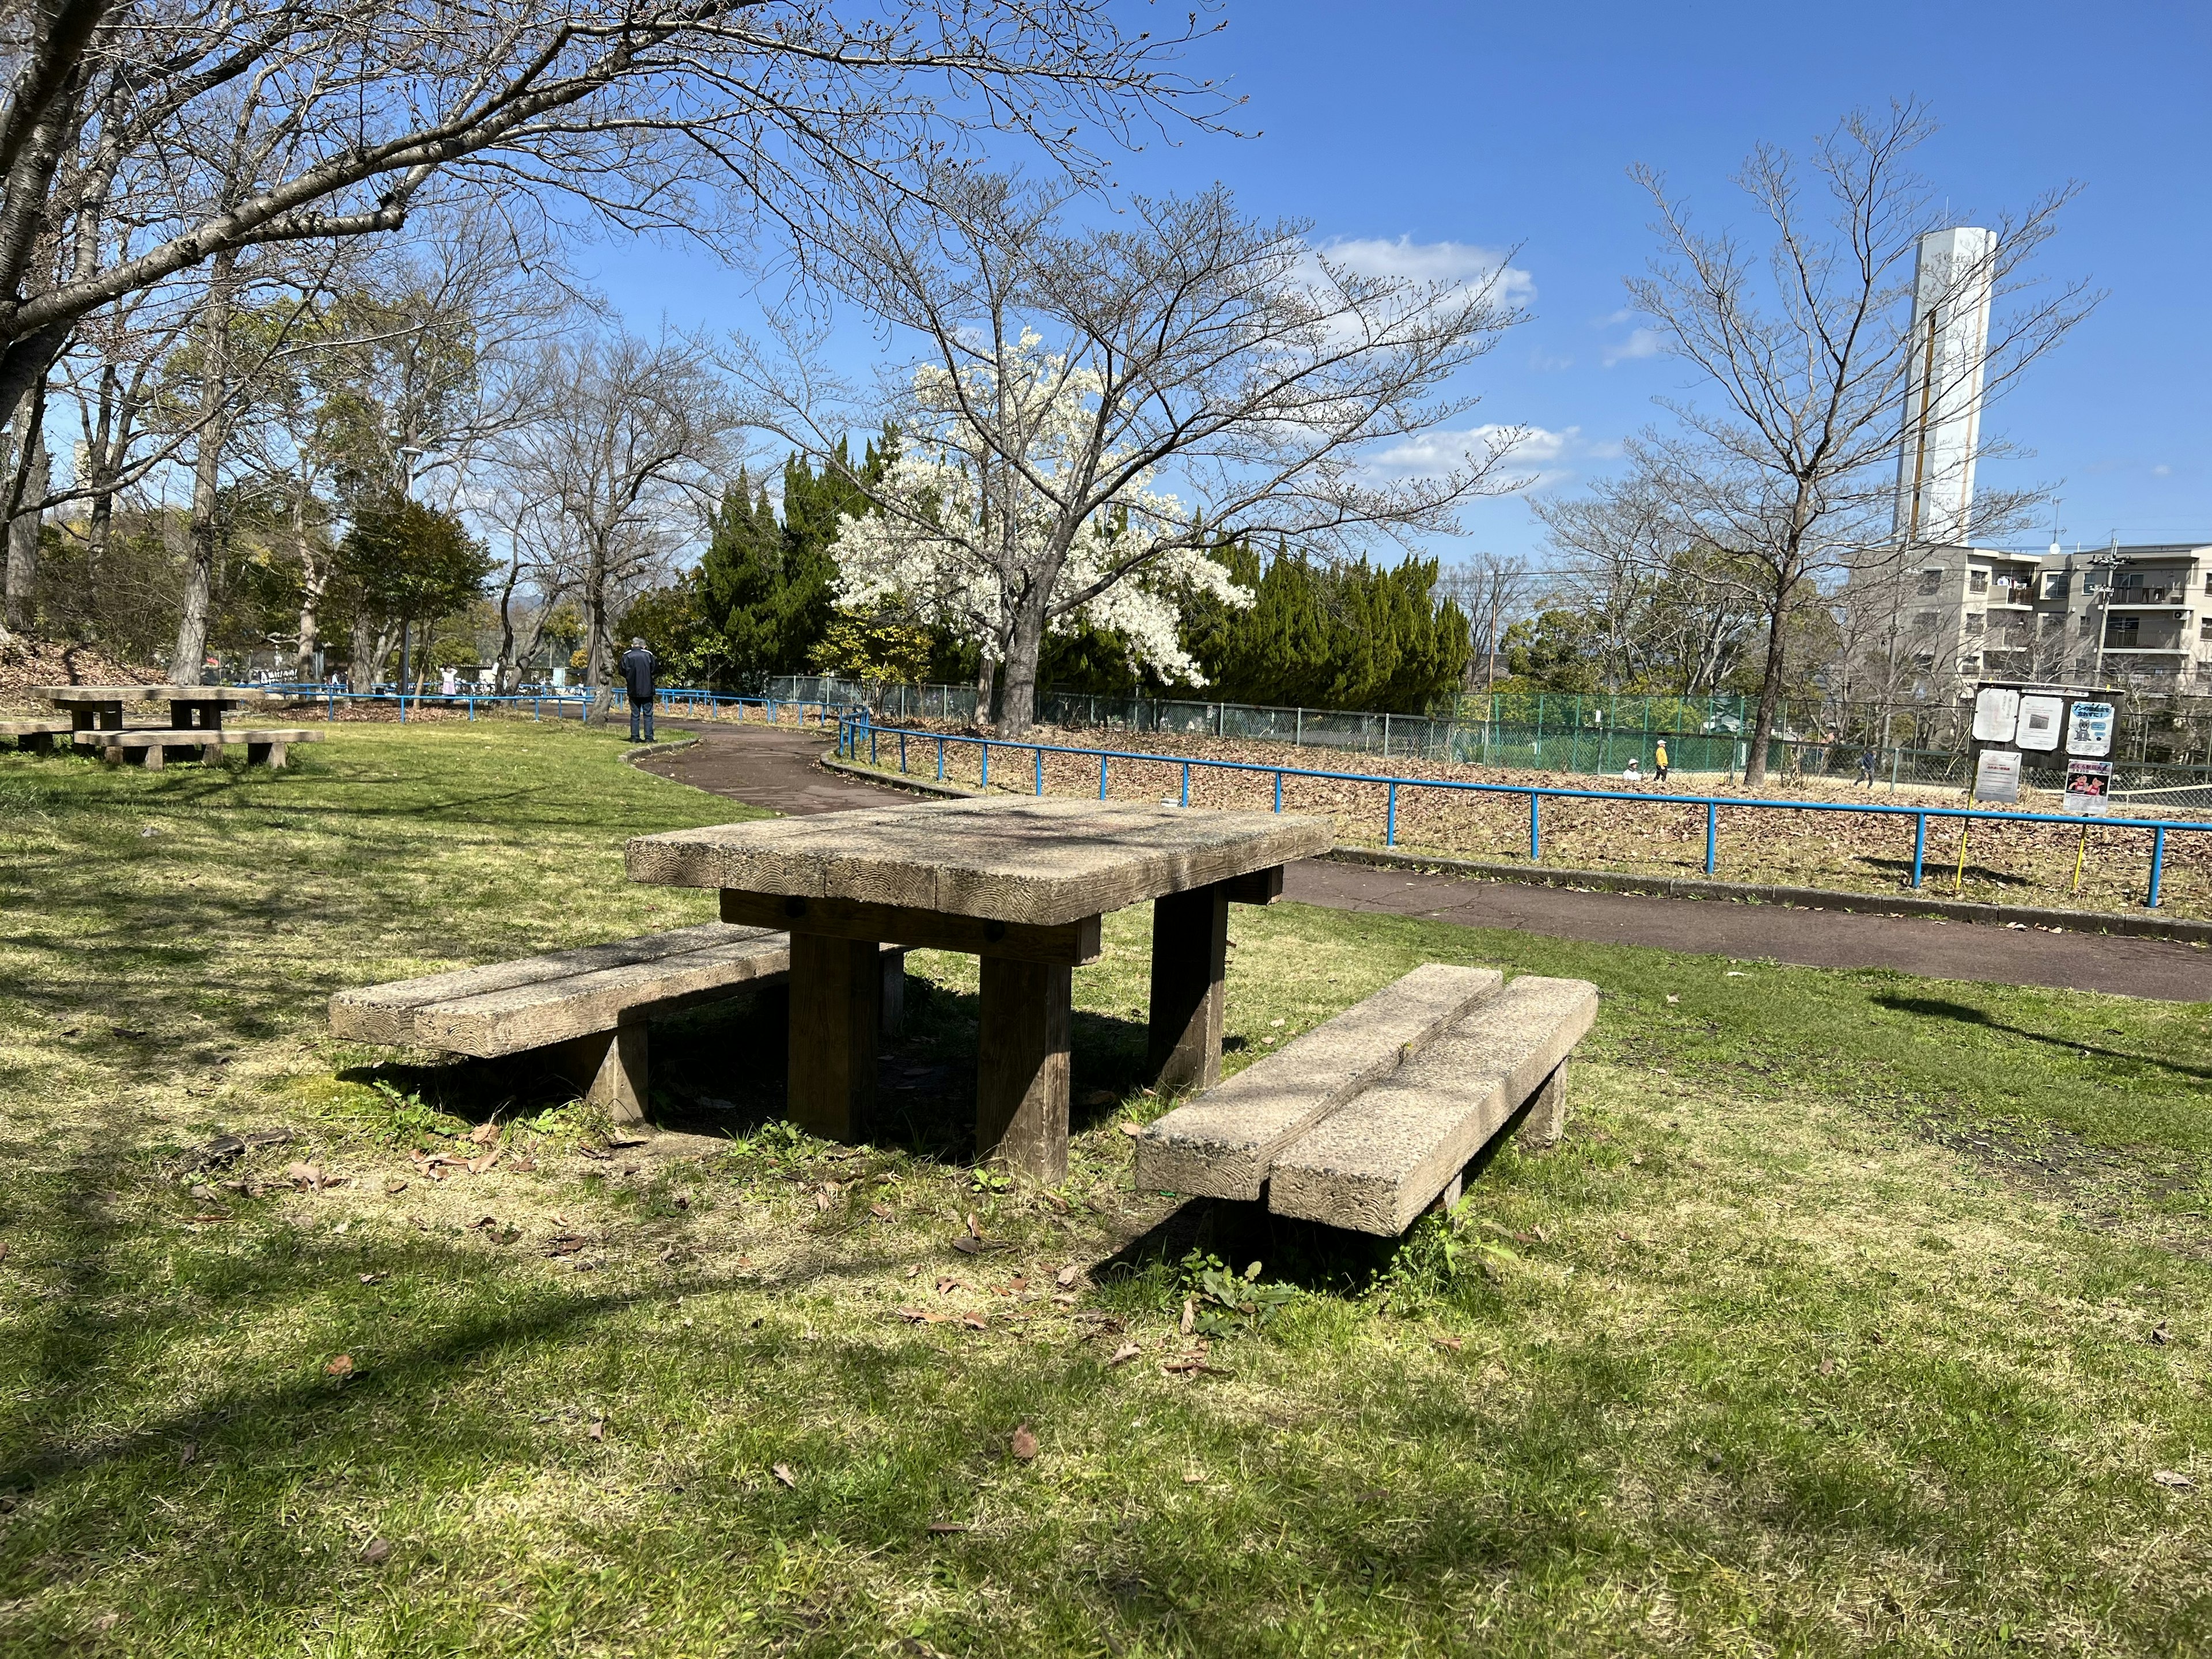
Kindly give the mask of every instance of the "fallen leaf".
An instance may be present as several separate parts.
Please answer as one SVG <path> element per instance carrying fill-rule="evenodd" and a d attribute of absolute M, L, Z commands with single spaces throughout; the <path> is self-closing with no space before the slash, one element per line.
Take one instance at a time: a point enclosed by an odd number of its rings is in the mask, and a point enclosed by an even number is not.
<path fill-rule="evenodd" d="M 1233 1371 L 1213 1367 L 1201 1358 L 1194 1357 L 1163 1363 L 1160 1369 L 1164 1374 L 1176 1375 L 1196 1375 L 1200 1374 L 1226 1376 L 1234 1376 Z"/>
<path fill-rule="evenodd" d="M 385 1191 L 387 1195 L 395 1195 L 407 1189 L 410 1183 L 403 1179 L 391 1178 L 385 1182 Z"/>
<path fill-rule="evenodd" d="M 1116 1126 L 1124 1135 L 1133 1138 L 1141 1136 L 1144 1132 L 1143 1125 L 1129 1121 L 1123 1121 Z"/>
<path fill-rule="evenodd" d="M 1055 1292 L 1051 1299 L 1056 1304 L 1064 1306 L 1073 1306 L 1079 1299 L 1078 1296 L 1072 1292 Z"/>
<path fill-rule="evenodd" d="M 1680 1001 L 1679 995 L 1670 994 L 1665 996 L 1665 1001 L 1668 1006 L 1678 1005 Z"/>
<path fill-rule="evenodd" d="M 190 1465 L 196 1458 L 198 1449 L 197 1441 L 186 1441 L 179 1450 L 179 1465 L 180 1468 Z"/>
<path fill-rule="evenodd" d="M 1009 1283 L 1005 1294 L 1013 1294 L 1022 1292 L 1027 1289 L 1030 1281 L 1026 1273 L 1014 1277 Z"/>
<path fill-rule="evenodd" d="M 499 1224 L 495 1218 L 487 1214 L 470 1224 L 470 1230 L 496 1229 Z"/>
<path fill-rule="evenodd" d="M 359 1274 L 359 1282 L 365 1286 L 381 1282 L 390 1278 L 387 1271 L 377 1271 Z"/>
<path fill-rule="evenodd" d="M 1139 1357 L 1141 1352 L 1140 1347 L 1134 1342 L 1124 1342 L 1117 1347 L 1107 1362 L 1109 1368 L 1116 1367 Z"/>
<path fill-rule="evenodd" d="M 947 1535 L 965 1533 L 970 1529 L 968 1524 L 947 1522 L 933 1522 L 927 1524 L 927 1529 L 931 1534 Z"/>
<path fill-rule="evenodd" d="M 831 1200 L 828 1188 L 817 1189 L 814 1194 L 814 1201 L 817 1211 L 826 1212 L 830 1206 Z"/>
<path fill-rule="evenodd" d="M 9 1251 L 9 1244 L 4 1241 L 0 1241 L 0 1261 L 5 1261 Z"/>
<path fill-rule="evenodd" d="M 1186 1472 L 1182 1477 L 1183 1484 L 1193 1486 L 1204 1484 L 1206 1477 L 1201 1473 Z"/>
<path fill-rule="evenodd" d="M 910 1306 L 903 1306 L 897 1310 L 897 1316 L 912 1323 L 931 1323 L 947 1322 L 951 1318 L 950 1315 L 926 1309 Z"/>
<path fill-rule="evenodd" d="M 494 1146 L 483 1155 L 468 1161 L 465 1167 L 472 1176 L 484 1173 L 498 1163 L 504 1155 L 505 1148 L 499 1146 Z"/>
<path fill-rule="evenodd" d="M 580 1237 L 573 1235 L 562 1235 L 551 1240 L 547 1254 L 552 1256 L 564 1256 L 574 1255 L 584 1248 L 586 1241 Z"/>
<path fill-rule="evenodd" d="M 348 1354 L 341 1353 L 331 1359 L 325 1367 L 325 1373 L 343 1380 L 351 1377 L 355 1370 L 354 1363 Z"/>
<path fill-rule="evenodd" d="M 227 1222 L 232 1218 L 229 1215 L 219 1212 L 197 1213 L 190 1218 L 192 1223 L 197 1224 Z"/>
<path fill-rule="evenodd" d="M 533 1172 L 537 1167 L 536 1160 L 527 1158 L 517 1158 L 509 1164 L 508 1168 L 515 1172 Z"/>
<path fill-rule="evenodd" d="M 103 1633 L 112 1630 L 120 1621 L 122 1615 L 118 1612 L 107 1612 L 94 1621 L 94 1628 L 96 1632 Z"/>
<path fill-rule="evenodd" d="M 372 1540 L 361 1551 L 361 1559 L 367 1565 L 378 1565 L 388 1559 L 393 1552 L 393 1546 L 389 1540 L 376 1539 Z"/>
<path fill-rule="evenodd" d="M 643 1137 L 615 1137 L 610 1139 L 607 1144 L 610 1148 L 619 1150 L 638 1146 L 647 1144 Z"/>
<path fill-rule="evenodd" d="M 605 1436 L 605 1422 L 604 1419 L 592 1420 L 587 1426 L 586 1432 L 589 1438 L 595 1442 L 604 1442 Z"/>
<path fill-rule="evenodd" d="M 319 1193 L 325 1185 L 325 1173 L 318 1164 L 295 1162 L 288 1166 L 284 1176 L 297 1188 L 303 1188 Z"/>
<path fill-rule="evenodd" d="M 2171 1342 L 2172 1338 L 2168 1322 L 2163 1320 L 2149 1332 L 2148 1341 L 2154 1346 L 2166 1346 Z"/>
<path fill-rule="evenodd" d="M 588 1159 L 602 1162 L 611 1161 L 611 1153 L 590 1146 L 580 1146 L 576 1149 L 580 1155 Z"/>
<path fill-rule="evenodd" d="M 775 1463 L 772 1468 L 772 1474 L 775 1479 L 788 1488 L 795 1488 L 796 1483 L 795 1475 L 787 1465 L 781 1463 Z"/>
<path fill-rule="evenodd" d="M 1027 1424 L 1023 1424 L 1015 1430 L 1011 1439 L 1011 1452 L 1016 1459 L 1025 1463 L 1031 1462 L 1037 1456 L 1039 1449 L 1037 1439 Z"/>
<path fill-rule="evenodd" d="M 191 1188 L 189 1195 L 194 1199 L 204 1202 L 211 1202 L 217 1200 L 218 1194 L 215 1189 L 204 1183 L 198 1183 Z"/>
<path fill-rule="evenodd" d="M 2194 1483 L 2191 1477 L 2178 1472 L 2170 1470 L 2156 1470 L 2151 1477 L 2155 1483 L 2176 1491 L 2185 1491 L 2193 1490 Z"/>
<path fill-rule="evenodd" d="M 1456 1352 L 1463 1351 L 1463 1340 L 1456 1336 L 1443 1335 L 1431 1338 L 1433 1345 L 1437 1348 Z"/>
<path fill-rule="evenodd" d="M 488 1146 L 499 1138 L 500 1131 L 496 1122 L 486 1122 L 477 1127 L 468 1136 L 470 1142 L 480 1146 Z"/>
<path fill-rule="evenodd" d="M 983 1236 L 975 1213 L 971 1212 L 967 1215 L 966 1223 L 969 1236 L 971 1239 L 981 1241 Z"/>
<path fill-rule="evenodd" d="M 1832 1375 L 1836 1368 L 1835 1360 L 1831 1357 L 1825 1356 L 1820 1360 L 1818 1367 L 1819 1374 L 1825 1376 Z"/>
<path fill-rule="evenodd" d="M 1068 1264 L 1055 1275 L 1055 1282 L 1063 1289 L 1073 1286 L 1081 1276 L 1081 1268 L 1074 1264 Z"/>
<path fill-rule="evenodd" d="M 969 1313 L 962 1316 L 960 1322 L 966 1328 L 976 1330 L 983 1330 L 988 1328 L 988 1321 L 986 1317 L 976 1314 Z"/>
<path fill-rule="evenodd" d="M 963 1235 L 953 1239 L 953 1247 L 961 1253 L 972 1255 L 981 1254 L 984 1248 L 977 1239 Z"/>
<path fill-rule="evenodd" d="M 919 1263 L 909 1266 L 906 1270 L 903 1276 L 910 1279 L 918 1276 L 921 1270 Z"/>
<path fill-rule="evenodd" d="M 1186 1297 L 1179 1323 L 1179 1332 L 1187 1336 L 1194 1333 L 1195 1323 L 1195 1308 L 1194 1298 Z"/>
<path fill-rule="evenodd" d="M 949 1276 L 939 1276 L 936 1281 L 934 1287 L 937 1293 L 942 1295 L 949 1293 L 951 1290 L 961 1287 L 962 1282 Z"/>
<path fill-rule="evenodd" d="M 871 1214 L 879 1220 L 887 1221 L 892 1218 L 893 1212 L 889 1207 L 881 1204 L 872 1204 L 869 1206 Z"/>
<path fill-rule="evenodd" d="M 1112 1103 L 1115 1098 L 1112 1091 L 1103 1088 L 1093 1088 L 1085 1091 L 1078 1098 L 1077 1103 L 1087 1109 Z"/>

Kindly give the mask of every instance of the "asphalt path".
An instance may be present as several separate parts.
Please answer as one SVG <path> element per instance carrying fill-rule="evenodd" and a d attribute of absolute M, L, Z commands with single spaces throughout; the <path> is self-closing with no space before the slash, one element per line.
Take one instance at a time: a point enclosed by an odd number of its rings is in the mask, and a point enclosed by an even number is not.
<path fill-rule="evenodd" d="M 1575 890 L 1312 860 L 1286 871 L 1285 898 L 1328 908 L 1420 917 L 1472 927 L 1516 930 L 1569 939 L 1829 968 L 1881 968 L 1925 977 L 2053 987 L 2179 1001 L 2212 1001 L 2212 949 L 2172 941 L 1753 904 Z M 641 759 L 642 768 L 690 786 L 783 813 L 810 814 L 918 801 L 918 795 L 831 773 L 817 763 L 829 744 L 826 732 L 754 726 L 678 726 L 672 721 L 663 733 L 696 732 L 697 746 Z"/>

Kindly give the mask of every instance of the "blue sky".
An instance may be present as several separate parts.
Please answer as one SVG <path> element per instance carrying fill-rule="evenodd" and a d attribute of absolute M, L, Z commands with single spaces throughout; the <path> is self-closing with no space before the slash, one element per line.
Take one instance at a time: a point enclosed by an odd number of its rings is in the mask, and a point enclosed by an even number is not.
<path fill-rule="evenodd" d="M 2166 3 L 1791 6 L 1705 3 L 1489 8 L 1397 1 L 1362 6 L 1232 0 L 1227 29 L 1194 64 L 1231 77 L 1254 139 L 1199 138 L 1129 157 L 1117 170 L 1132 188 L 1188 189 L 1221 179 L 1252 213 L 1312 220 L 1317 239 L 1517 249 L 1534 316 L 1470 374 L 1483 420 L 1536 428 L 1546 489 L 1568 489 L 1605 469 L 1621 436 L 1662 416 L 1650 400 L 1687 384 L 1680 364 L 1638 354 L 1620 283 L 1650 252 L 1647 207 L 1626 171 L 1636 161 L 1663 169 L 1710 222 L 1748 221 L 1726 177 L 1757 141 L 1800 149 L 1850 106 L 1914 94 L 1929 100 L 1943 131 L 1919 153 L 1919 168 L 1965 212 L 2015 206 L 2069 179 L 2084 186 L 2044 259 L 2053 277 L 2087 276 L 2110 295 L 2100 311 L 1990 413 L 1994 429 L 2034 454 L 1996 469 L 2003 481 L 2057 483 L 2066 539 L 2212 538 L 2212 349 L 2203 295 L 2212 276 L 2211 7 Z M 695 252 L 631 246 L 597 249 L 582 263 L 635 325 L 729 325 L 748 310 L 733 279 Z M 1463 537 L 1435 548 L 1451 560 L 1485 548 L 1534 555 L 1541 539 L 1522 499 L 1473 505 Z M 872 349 L 857 328 L 846 349 Z"/>

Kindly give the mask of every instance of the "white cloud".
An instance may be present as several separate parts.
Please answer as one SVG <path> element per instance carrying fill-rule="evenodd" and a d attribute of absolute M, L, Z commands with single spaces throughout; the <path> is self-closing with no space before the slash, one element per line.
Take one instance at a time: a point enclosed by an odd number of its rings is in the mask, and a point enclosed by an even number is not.
<path fill-rule="evenodd" d="M 1366 469 L 1376 474 L 1402 476 L 1442 473 L 1457 466 L 1478 464 L 1496 455 L 1516 429 L 1492 422 L 1463 429 L 1440 429 L 1403 439 L 1367 458 Z M 1571 458 L 1618 449 L 1618 445 L 1592 445 L 1583 441 L 1578 425 L 1556 430 L 1532 426 L 1517 429 L 1518 441 L 1503 458 L 1499 478 L 1520 489 L 1544 489 L 1573 477 L 1573 469 L 1559 464 Z"/>
<path fill-rule="evenodd" d="M 1448 285 L 1470 291 L 1495 282 L 1492 297 L 1502 303 L 1525 304 L 1534 300 L 1535 289 L 1531 272 L 1509 264 L 1505 251 L 1454 241 L 1419 242 L 1404 235 L 1395 240 L 1340 238 L 1321 244 L 1316 251 L 1358 275 L 1392 277 Z"/>
<path fill-rule="evenodd" d="M 1662 337 L 1656 330 L 1640 327 L 1632 331 L 1626 340 L 1608 344 L 1602 356 L 1603 366 L 1608 368 L 1621 362 L 1650 357 L 1658 355 L 1662 347 Z"/>
<path fill-rule="evenodd" d="M 2161 477 L 2171 476 L 2172 467 L 2167 464 L 2159 464 L 2153 466 L 2151 470 L 2153 476 Z"/>

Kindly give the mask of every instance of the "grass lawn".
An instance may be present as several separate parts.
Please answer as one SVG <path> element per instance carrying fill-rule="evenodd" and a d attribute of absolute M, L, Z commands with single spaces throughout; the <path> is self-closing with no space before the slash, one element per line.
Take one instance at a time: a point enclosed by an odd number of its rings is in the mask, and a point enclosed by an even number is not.
<path fill-rule="evenodd" d="M 1252 1315 L 1207 1297 L 1211 1218 L 1131 1184 L 1124 1123 L 1164 1109 L 1137 1089 L 1148 916 L 1109 917 L 1105 960 L 1076 975 L 1078 1127 L 1069 1182 L 1053 1194 L 1000 1187 L 965 1165 L 975 1010 L 972 962 L 919 952 L 881 1139 L 862 1149 L 808 1141 L 775 1120 L 783 1055 L 763 1010 L 695 1011 L 654 1036 L 665 1133 L 626 1146 L 532 1077 L 333 1043 L 322 1015 L 332 988 L 705 919 L 711 896 L 623 883 L 623 836 L 739 816 L 732 805 L 620 766 L 618 738 L 559 726 L 346 726 L 283 775 L 0 757 L 0 1652 L 176 1655 L 2185 1653 L 2212 1650 L 2210 1009 L 1597 946 L 1292 906 L 1232 912 L 1231 1066 L 1427 959 L 1590 977 L 1605 993 L 1556 1152 L 1498 1157 L 1459 1206 L 1388 1251 L 1286 1230 L 1263 1245 Z M 492 1145 L 497 1165 L 433 1181 L 408 1154 Z M 198 1171 L 187 1154 L 221 1131 L 293 1136 Z"/>

